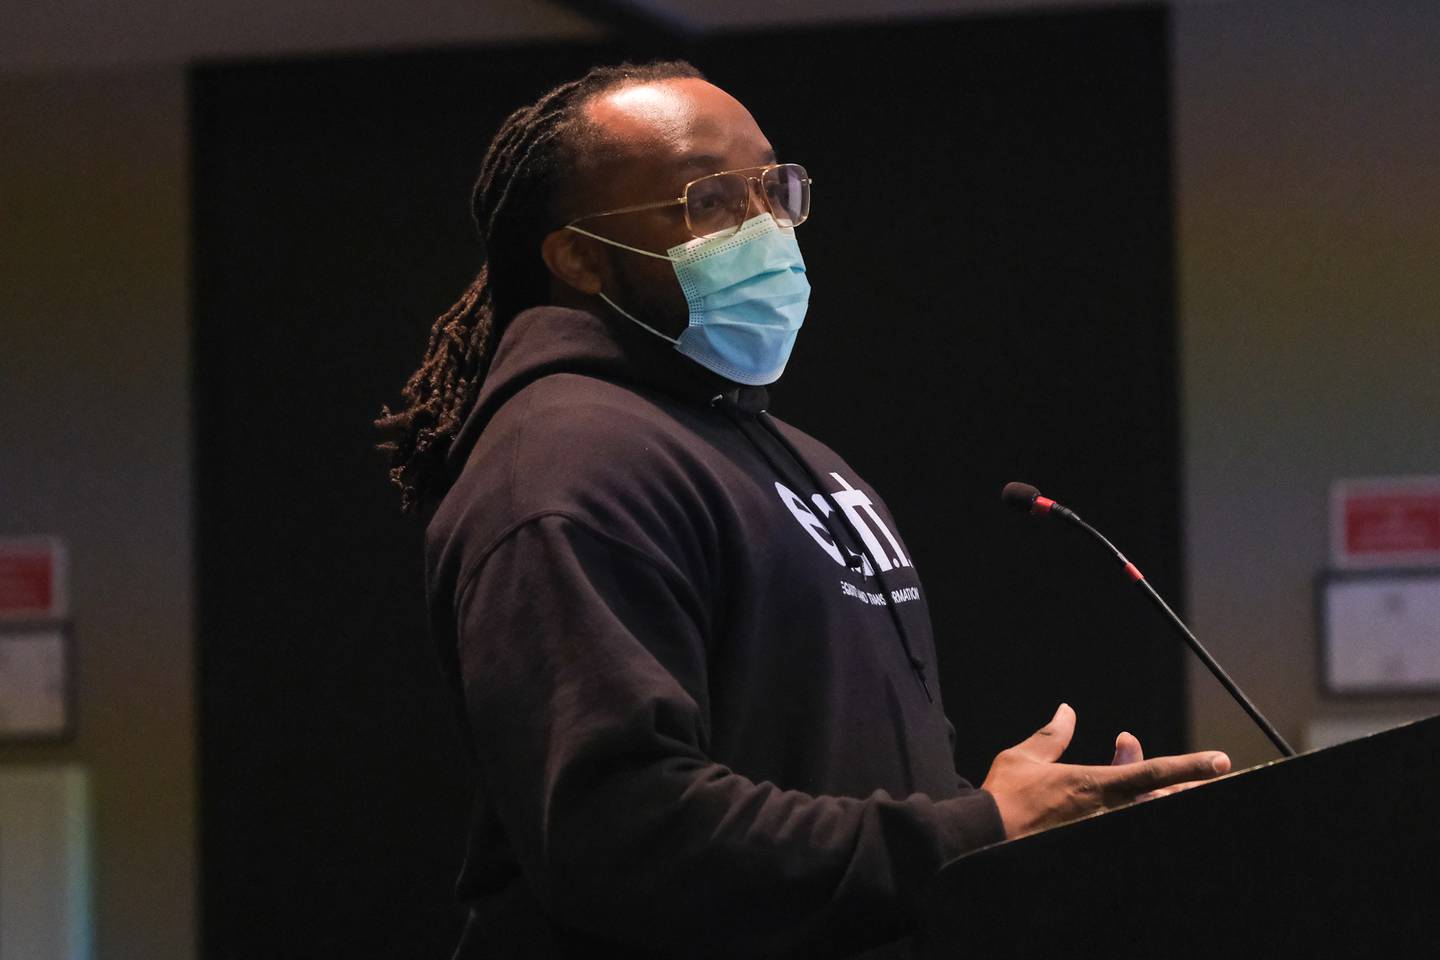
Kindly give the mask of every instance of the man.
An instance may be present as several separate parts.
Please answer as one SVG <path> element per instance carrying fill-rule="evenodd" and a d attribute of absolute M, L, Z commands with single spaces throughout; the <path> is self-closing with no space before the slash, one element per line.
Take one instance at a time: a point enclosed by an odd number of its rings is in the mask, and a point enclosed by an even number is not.
<path fill-rule="evenodd" d="M 997 757 L 980 790 L 958 777 L 934 671 L 935 649 L 923 589 L 907 547 L 881 498 L 829 448 L 767 414 L 765 386 L 781 375 L 809 294 L 795 232 L 808 214 L 810 180 L 801 167 L 780 160 L 745 107 L 681 62 L 596 69 L 511 115 L 490 147 L 472 201 L 488 260 L 464 298 L 436 322 L 426 359 L 404 390 L 411 406 L 380 421 L 398 430 L 392 475 L 410 503 L 433 509 L 426 544 L 432 627 L 463 697 L 480 786 L 461 892 L 472 911 L 457 957 L 846 956 L 905 935 L 920 891 L 941 863 L 964 852 L 1229 769 L 1223 753 L 1143 760 L 1135 738 L 1121 734 L 1112 767 L 1060 765 L 1076 718 L 1063 704 L 1043 730 Z"/>

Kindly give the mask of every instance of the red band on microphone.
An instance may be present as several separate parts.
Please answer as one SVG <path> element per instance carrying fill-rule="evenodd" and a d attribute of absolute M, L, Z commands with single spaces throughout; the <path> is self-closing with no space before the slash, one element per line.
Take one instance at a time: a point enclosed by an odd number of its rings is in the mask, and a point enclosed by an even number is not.
<path fill-rule="evenodd" d="M 1043 496 L 1036 496 L 1032 505 L 1032 513 L 1039 515 L 1047 515 L 1055 505 L 1055 501 Z"/>
<path fill-rule="evenodd" d="M 1125 568 L 1125 572 L 1130 576 L 1132 580 L 1138 582 L 1144 579 L 1143 575 L 1139 569 L 1132 563 L 1127 561 Z"/>

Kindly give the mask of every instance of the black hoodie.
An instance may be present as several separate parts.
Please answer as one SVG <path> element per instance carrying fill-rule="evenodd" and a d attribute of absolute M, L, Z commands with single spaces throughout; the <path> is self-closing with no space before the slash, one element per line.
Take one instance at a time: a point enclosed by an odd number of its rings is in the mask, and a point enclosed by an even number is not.
<path fill-rule="evenodd" d="M 905 934 L 919 892 L 945 860 L 1004 837 L 994 801 L 959 778 L 934 675 L 934 646 L 924 591 L 894 521 L 877 494 L 830 448 L 765 413 L 766 392 L 718 379 L 643 330 L 574 310 L 541 306 L 514 317 L 499 344 L 480 395 L 449 455 L 453 481 L 427 530 L 427 579 L 433 630 L 462 695 L 478 774 L 478 796 L 460 894 L 471 910 L 458 958 L 843 956 Z"/>

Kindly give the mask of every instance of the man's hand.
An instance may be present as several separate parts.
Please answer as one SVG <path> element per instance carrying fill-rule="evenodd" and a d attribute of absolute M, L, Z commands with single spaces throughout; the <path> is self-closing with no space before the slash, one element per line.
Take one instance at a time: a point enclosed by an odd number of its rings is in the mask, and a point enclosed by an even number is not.
<path fill-rule="evenodd" d="M 1026 740 L 997 755 L 981 787 L 995 798 L 1008 838 L 1015 838 L 1087 815 L 1099 809 L 1115 807 L 1152 795 L 1159 796 L 1230 771 L 1230 761 L 1226 754 L 1212 751 L 1144 760 L 1138 739 L 1124 732 L 1117 738 L 1114 762 L 1109 766 L 1071 765 L 1058 762 L 1073 736 L 1076 719 L 1073 709 L 1062 703 L 1050 722 Z"/>

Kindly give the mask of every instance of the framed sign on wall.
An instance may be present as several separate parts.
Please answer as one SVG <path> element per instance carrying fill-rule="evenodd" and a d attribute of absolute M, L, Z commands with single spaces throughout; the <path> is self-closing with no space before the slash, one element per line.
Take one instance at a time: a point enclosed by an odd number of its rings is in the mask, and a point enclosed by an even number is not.
<path fill-rule="evenodd" d="M 1440 693 L 1440 569 L 1393 569 L 1326 573 L 1317 583 L 1322 685 L 1328 693 L 1366 695 Z"/>
<path fill-rule="evenodd" d="M 74 733 L 72 636 L 66 623 L 47 623 L 0 624 L 0 740 L 57 740 L 69 738 Z"/>

